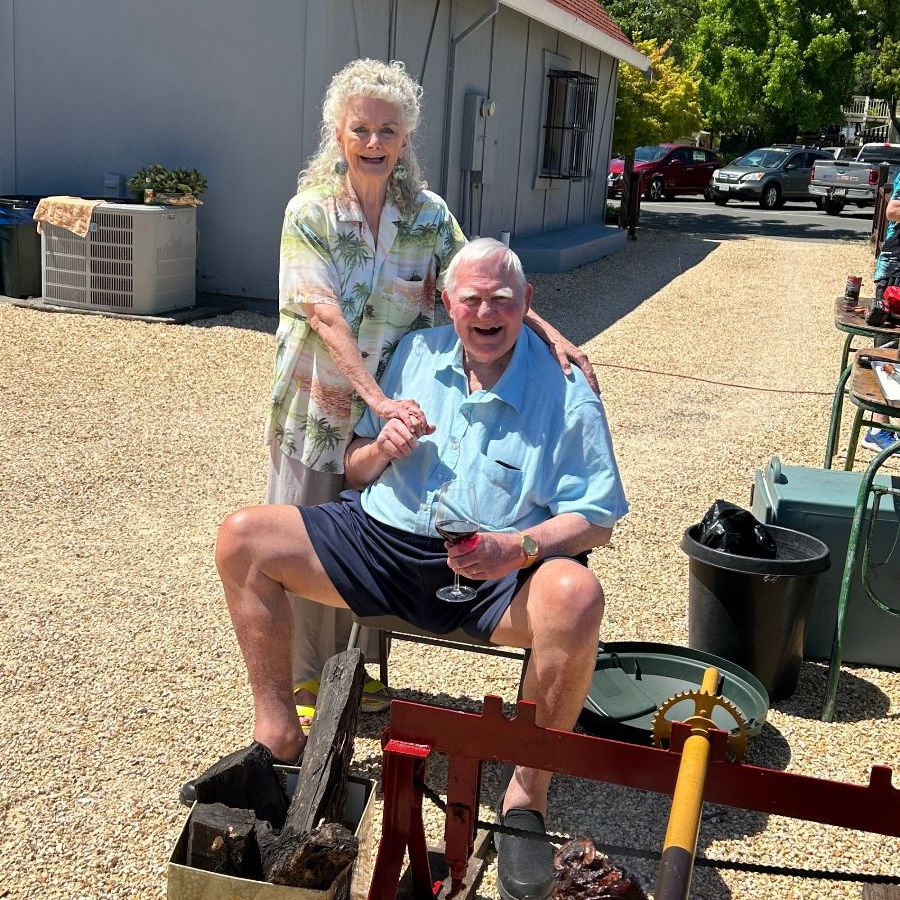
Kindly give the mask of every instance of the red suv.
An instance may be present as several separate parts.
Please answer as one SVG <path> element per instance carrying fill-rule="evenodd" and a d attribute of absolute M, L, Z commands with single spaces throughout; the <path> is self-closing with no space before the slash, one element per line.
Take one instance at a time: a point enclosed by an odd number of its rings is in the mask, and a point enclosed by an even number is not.
<path fill-rule="evenodd" d="M 713 151 L 688 145 L 660 144 L 659 145 L 637 147 L 635 151 L 635 171 L 641 172 L 641 189 L 646 198 L 652 200 L 669 199 L 680 194 L 700 194 L 710 199 L 709 187 L 713 172 L 723 164 Z M 624 163 L 623 159 L 611 159 L 608 180 L 608 197 L 621 195 Z"/>

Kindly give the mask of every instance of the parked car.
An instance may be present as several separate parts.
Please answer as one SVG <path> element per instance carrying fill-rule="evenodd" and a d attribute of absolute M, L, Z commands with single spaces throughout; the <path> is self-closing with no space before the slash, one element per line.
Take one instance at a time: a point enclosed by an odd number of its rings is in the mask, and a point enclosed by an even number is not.
<path fill-rule="evenodd" d="M 777 209 L 789 200 L 821 202 L 810 194 L 809 183 L 812 166 L 819 160 L 834 160 L 822 150 L 810 149 L 797 145 L 773 145 L 752 151 L 720 169 L 714 174 L 711 186 L 712 199 L 718 205 L 724 206 L 729 200 L 756 201 L 764 209 Z"/>
<path fill-rule="evenodd" d="M 667 143 L 656 145 L 638 147 L 635 152 L 635 170 L 641 174 L 641 190 L 644 196 L 651 200 L 669 199 L 680 194 L 698 194 L 707 195 L 712 174 L 721 165 L 721 161 L 713 151 L 693 146 Z M 624 160 L 613 158 L 610 163 L 608 179 L 608 197 L 621 195 Z"/>
<path fill-rule="evenodd" d="M 837 160 L 845 160 L 855 159 L 859 151 L 859 147 L 855 146 L 827 146 L 818 148 L 820 151 Z"/>
<path fill-rule="evenodd" d="M 878 143 L 867 143 L 862 146 L 854 161 L 829 160 L 815 164 L 811 174 L 810 187 L 811 193 L 821 198 L 826 212 L 830 215 L 839 215 L 847 202 L 854 202 L 860 208 L 874 206 L 879 183 L 881 162 L 889 163 L 888 182 L 892 182 L 900 168 L 900 144 Z"/>

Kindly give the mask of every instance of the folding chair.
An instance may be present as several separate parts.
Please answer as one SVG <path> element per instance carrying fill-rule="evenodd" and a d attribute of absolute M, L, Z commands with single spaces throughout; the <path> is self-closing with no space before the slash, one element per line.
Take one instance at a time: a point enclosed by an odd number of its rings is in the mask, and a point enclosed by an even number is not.
<path fill-rule="evenodd" d="M 355 616 L 348 643 L 348 649 L 356 648 L 361 624 L 378 631 L 379 680 L 387 686 L 388 680 L 387 652 L 389 639 L 430 645 L 500 657 L 521 660 L 522 664 L 517 695 L 517 700 L 522 698 L 525 674 L 531 651 L 519 649 L 511 650 L 472 637 L 461 629 L 442 635 L 438 635 L 418 629 L 399 618 L 390 616 L 359 618 Z"/>

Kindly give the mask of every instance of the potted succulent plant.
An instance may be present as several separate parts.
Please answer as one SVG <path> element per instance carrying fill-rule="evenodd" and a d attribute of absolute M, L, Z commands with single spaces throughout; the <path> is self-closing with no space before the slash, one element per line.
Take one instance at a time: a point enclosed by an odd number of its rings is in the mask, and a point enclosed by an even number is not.
<path fill-rule="evenodd" d="M 128 182 L 128 187 L 138 198 L 148 202 L 179 206 L 201 206 L 199 196 L 207 190 L 207 180 L 197 169 L 169 169 L 159 164 L 154 164 L 137 171 Z"/>

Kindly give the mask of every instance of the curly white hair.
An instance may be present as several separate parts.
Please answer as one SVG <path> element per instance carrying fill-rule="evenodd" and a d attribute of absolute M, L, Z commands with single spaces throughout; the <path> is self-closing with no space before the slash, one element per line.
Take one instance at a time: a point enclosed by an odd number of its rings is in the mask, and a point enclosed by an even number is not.
<path fill-rule="evenodd" d="M 335 166 L 343 157 L 334 132 L 342 121 L 346 107 L 351 100 L 361 97 L 375 98 L 391 103 L 398 111 L 407 135 L 407 146 L 401 161 L 406 166 L 406 178 L 398 179 L 391 174 L 388 179 L 387 196 L 404 215 L 411 214 L 417 192 L 427 186 L 415 153 L 413 138 L 420 119 L 422 88 L 406 71 L 404 63 L 400 61 L 385 62 L 365 57 L 351 62 L 333 76 L 323 100 L 319 147 L 298 176 L 298 190 L 325 184 L 336 178 Z"/>

